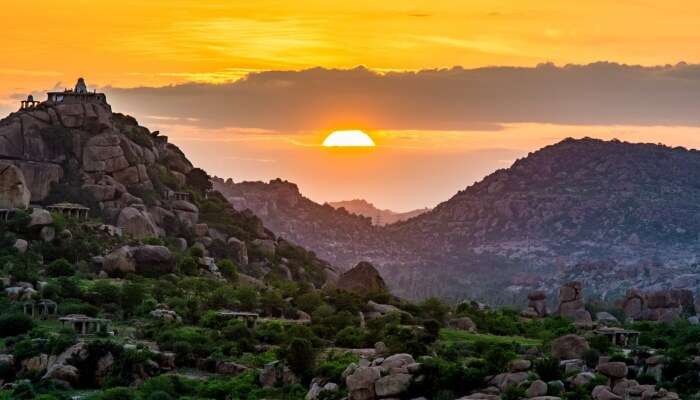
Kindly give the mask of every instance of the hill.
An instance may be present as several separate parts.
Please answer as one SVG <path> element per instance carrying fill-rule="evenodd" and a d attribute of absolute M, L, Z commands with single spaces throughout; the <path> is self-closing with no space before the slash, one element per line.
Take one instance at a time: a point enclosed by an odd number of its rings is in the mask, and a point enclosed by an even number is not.
<path fill-rule="evenodd" d="M 32 207 L 62 211 L 68 208 L 86 208 L 90 218 L 95 218 L 115 232 L 136 241 L 148 239 L 173 240 L 183 249 L 199 245 L 205 254 L 217 259 L 229 259 L 237 264 L 238 269 L 260 279 L 271 273 L 280 274 L 293 280 L 304 281 L 319 287 L 325 283 L 326 277 L 335 275 L 330 264 L 280 238 L 264 226 L 261 220 L 249 212 L 236 212 L 218 192 L 211 191 L 206 172 L 193 166 L 182 151 L 165 136 L 139 125 L 133 117 L 113 112 L 104 94 L 87 91 L 82 78 L 74 90 L 49 94 L 49 100 L 42 102 L 33 102 L 0 121 L 0 162 L 16 166 L 19 171 L 19 180 L 26 185 Z M 105 254 L 83 254 L 86 258 Z"/>
<path fill-rule="evenodd" d="M 453 298 L 475 297 L 494 302 L 511 303 L 523 300 L 523 292 L 533 289 L 550 289 L 572 277 L 591 279 L 589 291 L 605 296 L 625 292 L 627 283 L 614 277 L 638 275 L 636 285 L 661 289 L 681 284 L 673 277 L 690 276 L 689 281 L 694 280 L 700 231 L 700 206 L 696 200 L 700 194 L 700 179 L 695 172 L 700 166 L 700 152 L 652 144 L 636 144 L 586 138 L 581 140 L 569 139 L 536 151 L 461 191 L 435 208 L 409 220 L 382 227 L 372 227 L 369 222 L 304 198 L 294 184 L 280 182 L 245 184 L 234 194 L 265 221 L 295 242 L 300 243 L 325 257 L 333 255 L 337 265 L 350 266 L 361 260 L 369 260 L 378 267 L 393 290 L 406 297 L 417 298 L 435 295 Z"/>
<path fill-rule="evenodd" d="M 427 208 L 419 209 L 406 212 L 396 212 L 386 209 L 380 209 L 363 199 L 353 199 L 355 200 L 332 202 L 327 203 L 336 209 L 343 208 L 353 214 L 371 218 L 373 224 L 376 225 L 382 226 L 409 219 L 424 213 L 430 209 Z"/>

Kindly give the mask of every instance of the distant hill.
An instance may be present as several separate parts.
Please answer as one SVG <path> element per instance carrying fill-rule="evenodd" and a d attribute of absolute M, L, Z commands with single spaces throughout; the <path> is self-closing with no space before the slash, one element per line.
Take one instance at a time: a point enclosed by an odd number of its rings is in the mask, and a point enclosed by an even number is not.
<path fill-rule="evenodd" d="M 684 284 L 672 281 L 680 275 L 693 274 L 700 248 L 700 151 L 650 144 L 636 144 L 585 138 L 580 140 L 568 139 L 532 153 L 514 163 L 510 168 L 499 170 L 460 192 L 434 209 L 410 219 L 383 227 L 371 227 L 369 222 L 346 225 L 346 221 L 357 221 L 348 216 L 341 219 L 319 219 L 298 210 L 286 215 L 285 207 L 267 208 L 269 215 L 259 214 L 267 225 L 271 214 L 288 226 L 279 232 L 292 232 L 302 244 L 324 255 L 334 249 L 342 249 L 336 260 L 341 266 L 367 259 L 375 264 L 395 292 L 410 297 L 437 295 L 456 298 L 476 297 L 495 302 L 513 302 L 523 297 L 522 292 L 536 288 L 551 289 L 559 281 L 575 277 L 588 279 L 588 290 L 604 295 L 626 290 L 624 276 L 635 275 L 635 285 L 659 289 Z M 313 203 L 318 211 L 326 207 L 326 215 L 342 215 L 342 211 Z M 313 233 L 307 236 L 300 227 L 313 225 Z M 248 202 L 256 202 L 248 195 L 243 195 Z"/>
<path fill-rule="evenodd" d="M 386 209 L 379 209 L 372 204 L 363 199 L 353 199 L 355 200 L 332 202 L 327 203 L 337 209 L 343 208 L 349 212 L 355 214 L 371 218 L 372 224 L 382 226 L 387 225 L 401 221 L 407 220 L 424 213 L 430 209 L 428 208 L 418 209 L 406 212 L 396 212 Z"/>

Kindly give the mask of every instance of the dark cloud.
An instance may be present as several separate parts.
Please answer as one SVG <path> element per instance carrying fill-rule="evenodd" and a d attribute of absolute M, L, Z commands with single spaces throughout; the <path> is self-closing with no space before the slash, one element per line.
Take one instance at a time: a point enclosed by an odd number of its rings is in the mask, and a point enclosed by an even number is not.
<path fill-rule="evenodd" d="M 224 84 L 187 84 L 158 88 L 106 89 L 116 110 L 125 109 L 140 116 L 151 115 L 191 118 L 189 123 L 212 128 L 229 126 L 248 127 L 289 131 L 332 127 L 342 124 L 379 129 L 459 130 L 470 129 L 498 129 L 500 124 L 522 122 L 590 125 L 611 124 L 700 126 L 700 66 L 682 63 L 674 66 L 644 67 L 605 63 L 559 67 L 546 63 L 533 68 L 495 67 L 472 69 L 457 68 L 380 74 L 362 67 L 346 70 L 316 68 L 302 71 L 272 71 L 252 74 L 234 83 Z"/>

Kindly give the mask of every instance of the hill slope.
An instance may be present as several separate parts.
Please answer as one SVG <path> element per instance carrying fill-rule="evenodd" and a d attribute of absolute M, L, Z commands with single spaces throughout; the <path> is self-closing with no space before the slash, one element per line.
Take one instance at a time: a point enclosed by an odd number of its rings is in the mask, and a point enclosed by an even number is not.
<path fill-rule="evenodd" d="M 279 231 L 325 256 L 333 253 L 339 265 L 349 265 L 365 259 L 377 265 L 394 291 L 407 297 L 444 296 L 456 298 L 478 297 L 495 302 L 513 302 L 523 298 L 523 291 L 538 288 L 548 288 L 574 276 L 591 280 L 589 290 L 604 294 L 626 289 L 615 276 L 633 276 L 643 269 L 651 277 L 634 283 L 640 286 L 658 288 L 668 287 L 675 276 L 694 273 L 691 267 L 697 260 L 700 232 L 700 174 L 700 152 L 651 144 L 634 144 L 585 138 L 580 140 L 568 139 L 535 152 L 515 162 L 510 168 L 497 171 L 457 194 L 434 209 L 409 220 L 384 227 L 372 227 L 351 216 L 340 217 L 345 210 L 332 210 L 303 198 L 294 184 L 281 192 L 282 182 L 240 184 L 237 196 L 271 226 L 284 225 Z M 247 189 L 252 185 L 257 187 L 255 197 Z M 283 198 L 296 199 L 293 205 L 283 202 Z M 656 272 L 672 267 L 668 275 Z"/>

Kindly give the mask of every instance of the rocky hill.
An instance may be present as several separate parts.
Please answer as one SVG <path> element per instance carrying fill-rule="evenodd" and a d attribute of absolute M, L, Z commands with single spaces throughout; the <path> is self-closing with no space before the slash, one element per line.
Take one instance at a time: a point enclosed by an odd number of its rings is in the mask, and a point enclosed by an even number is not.
<path fill-rule="evenodd" d="M 601 294 L 625 291 L 610 276 L 625 275 L 628 270 L 648 270 L 655 279 L 640 278 L 639 285 L 657 289 L 671 287 L 677 274 L 693 274 L 700 242 L 700 207 L 696 200 L 700 194 L 700 179 L 696 172 L 700 166 L 700 152 L 651 144 L 637 144 L 587 139 L 568 139 L 535 152 L 515 162 L 510 168 L 497 171 L 457 194 L 434 209 L 409 220 L 384 227 L 370 227 L 370 223 L 314 203 L 300 195 L 295 185 L 276 181 L 266 184 L 238 184 L 239 191 L 229 193 L 240 208 L 251 208 L 266 222 L 284 234 L 325 256 L 341 248 L 335 260 L 348 266 L 364 259 L 376 264 L 392 289 L 406 297 L 445 296 L 455 298 L 476 297 L 495 302 L 511 303 L 523 298 L 522 291 L 553 287 L 571 277 L 589 276 L 589 290 Z M 602 276 L 599 265 L 611 266 Z"/>
<path fill-rule="evenodd" d="M 48 101 L 34 102 L 0 121 L 0 208 L 46 208 L 57 210 L 88 208 L 90 217 L 98 220 L 112 231 L 137 241 L 155 238 L 177 241 L 183 249 L 196 245 L 200 247 L 205 255 L 234 261 L 240 270 L 260 279 L 272 271 L 290 279 L 308 282 L 321 287 L 328 277 L 335 275 L 331 266 L 303 249 L 281 239 L 271 231 L 252 213 L 235 211 L 217 192 L 211 191 L 206 172 L 193 166 L 181 150 L 158 132 L 151 132 L 132 117 L 112 112 L 104 94 L 87 91 L 81 80 L 74 90 L 49 94 Z"/>
<path fill-rule="evenodd" d="M 353 214 L 344 209 L 336 209 L 327 204 L 321 205 L 303 196 L 296 184 L 278 179 L 268 182 L 245 182 L 235 183 L 230 179 L 225 181 L 215 177 L 212 182 L 215 189 L 219 191 L 229 200 L 236 210 L 250 210 L 264 221 L 265 225 L 286 239 L 313 250 L 322 258 L 343 269 L 348 269 L 365 258 L 385 263 L 402 251 L 401 247 L 382 234 L 380 228 L 373 225 L 370 218 Z"/>
<path fill-rule="evenodd" d="M 334 202 L 327 203 L 337 209 L 342 208 L 351 213 L 370 218 L 373 224 L 381 226 L 388 225 L 400 221 L 404 221 L 424 213 L 430 209 L 427 208 L 419 209 L 406 212 L 396 212 L 386 209 L 380 209 L 363 199 L 354 199 L 354 200 Z"/>

